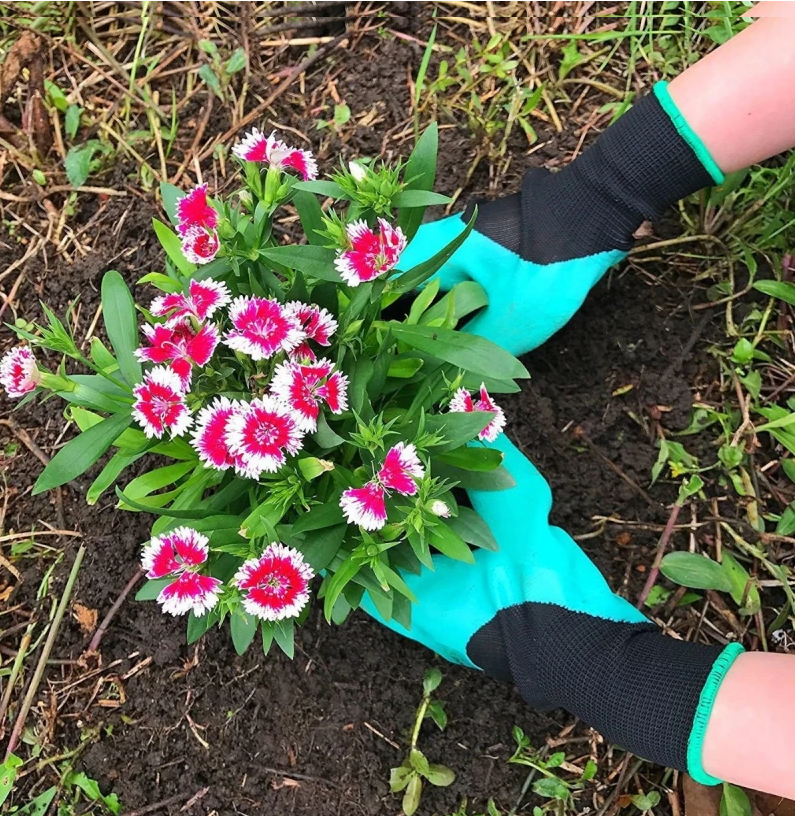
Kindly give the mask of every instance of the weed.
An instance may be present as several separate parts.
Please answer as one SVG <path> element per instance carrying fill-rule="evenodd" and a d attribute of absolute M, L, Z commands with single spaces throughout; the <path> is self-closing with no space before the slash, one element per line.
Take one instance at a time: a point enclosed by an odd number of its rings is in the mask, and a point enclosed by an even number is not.
<path fill-rule="evenodd" d="M 202 65 L 198 72 L 200 77 L 210 89 L 222 102 L 226 101 L 228 88 L 232 76 L 245 69 L 248 63 L 248 58 L 246 52 L 242 47 L 237 48 L 225 61 L 220 54 L 218 48 L 212 41 L 204 39 L 199 42 L 199 46 L 203 52 L 209 56 L 211 63 Z"/>
<path fill-rule="evenodd" d="M 442 703 L 432 698 L 432 694 L 438 687 L 442 679 L 442 672 L 436 667 L 427 671 L 423 680 L 423 695 L 417 711 L 412 732 L 409 753 L 399 767 L 391 768 L 390 779 L 390 788 L 393 793 L 404 791 L 402 806 L 404 816 L 412 816 L 418 809 L 421 798 L 423 779 L 435 786 L 448 787 L 455 779 L 455 774 L 451 769 L 443 765 L 430 763 L 417 746 L 421 727 L 427 716 L 443 731 L 447 724 L 447 715 Z"/>

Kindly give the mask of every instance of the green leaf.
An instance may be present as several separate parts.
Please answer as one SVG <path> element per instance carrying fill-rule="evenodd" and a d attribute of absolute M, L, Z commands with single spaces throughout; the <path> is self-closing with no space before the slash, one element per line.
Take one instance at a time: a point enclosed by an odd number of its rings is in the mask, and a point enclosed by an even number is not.
<path fill-rule="evenodd" d="M 231 635 L 234 647 L 238 655 L 242 655 L 250 646 L 256 634 L 257 629 L 258 619 L 253 615 L 239 611 L 231 615 L 230 624 Z"/>
<path fill-rule="evenodd" d="M 642 812 L 649 811 L 658 805 L 660 801 L 660 792 L 653 790 L 646 794 L 637 794 L 632 796 L 631 799 L 632 804 Z"/>
<path fill-rule="evenodd" d="M 470 508 L 462 506 L 458 508 L 458 515 L 447 519 L 446 523 L 466 542 L 475 546 L 492 551 L 497 551 L 499 547 L 487 523 L 477 512 Z"/>
<path fill-rule="evenodd" d="M 503 462 L 504 454 L 500 451 L 494 449 L 479 447 L 461 447 L 441 454 L 440 459 L 445 463 L 465 470 L 487 472 L 497 469 Z"/>
<path fill-rule="evenodd" d="M 389 365 L 387 372 L 387 376 L 392 378 L 405 379 L 413 377 L 422 367 L 424 362 L 422 359 L 411 357 L 406 357 L 393 360 Z"/>
<path fill-rule="evenodd" d="M 428 259 L 393 279 L 389 282 L 388 291 L 398 294 L 403 294 L 415 289 L 443 267 L 464 242 L 473 229 L 477 214 L 476 206 L 469 221 L 458 236 Z"/>
<path fill-rule="evenodd" d="M 173 484 L 195 469 L 195 462 L 189 461 L 187 462 L 180 462 L 151 470 L 144 473 L 130 481 L 124 489 L 125 496 L 136 501 L 146 498 L 156 491 Z M 133 509 L 120 502 L 120 508 L 127 510 Z"/>
<path fill-rule="evenodd" d="M 754 281 L 753 288 L 769 296 L 783 301 L 791 305 L 795 305 L 795 284 L 790 282 L 786 282 L 767 280 Z"/>
<path fill-rule="evenodd" d="M 100 143 L 96 140 L 91 140 L 82 145 L 71 147 L 68 152 L 65 158 L 65 167 L 68 180 L 72 187 L 77 188 L 82 187 L 87 180 L 91 171 L 91 163 L 96 152 L 101 149 Z"/>
<path fill-rule="evenodd" d="M 701 555 L 687 552 L 675 552 L 665 555 L 660 565 L 660 569 L 665 577 L 677 584 L 696 589 L 712 589 L 726 592 L 730 592 L 732 588 L 731 579 L 721 564 Z"/>
<path fill-rule="evenodd" d="M 227 61 L 224 67 L 225 73 L 230 76 L 244 69 L 248 63 L 248 59 L 246 51 L 243 47 L 240 47 L 235 50 Z"/>
<path fill-rule="evenodd" d="M 418 773 L 424 776 L 427 772 L 429 768 L 429 763 L 423 752 L 418 749 L 414 748 L 410 750 L 409 758 L 409 762 L 412 768 Z"/>
<path fill-rule="evenodd" d="M 396 194 L 391 200 L 392 207 L 409 208 L 423 207 L 448 204 L 452 199 L 448 196 L 428 190 L 422 190 L 406 189 Z"/>
<path fill-rule="evenodd" d="M 332 498 L 322 504 L 315 505 L 307 512 L 299 516 L 297 520 L 292 527 L 292 533 L 296 534 L 331 527 L 345 522 L 339 504 L 339 494 L 335 494 Z"/>
<path fill-rule="evenodd" d="M 26 804 L 21 810 L 15 811 L 15 816 L 46 816 L 50 806 L 58 791 L 57 786 L 52 786 L 44 791 Z"/>
<path fill-rule="evenodd" d="M 499 346 L 481 337 L 447 329 L 418 325 L 413 327 L 396 322 L 389 322 L 389 326 L 397 339 L 413 348 L 423 351 L 464 370 L 499 379 L 529 378 L 529 374 L 521 362 Z"/>
<path fill-rule="evenodd" d="M 722 795 L 720 805 L 720 816 L 752 816 L 752 808 L 748 797 L 744 790 L 727 782 L 724 782 Z"/>
<path fill-rule="evenodd" d="M 326 587 L 326 593 L 324 599 L 324 612 L 327 622 L 331 622 L 331 614 L 337 599 L 345 587 L 361 569 L 362 565 L 361 560 L 349 555 L 330 579 Z"/>
<path fill-rule="evenodd" d="M 213 616 L 211 612 L 206 613 L 202 616 L 198 616 L 191 610 L 188 617 L 187 628 L 187 644 L 190 645 L 199 640 L 211 626 Z"/>
<path fill-rule="evenodd" d="M 12 790 L 14 781 L 17 774 L 17 768 L 23 764 L 22 760 L 12 753 L 8 757 L 0 767 L 0 805 L 5 802 Z"/>
<path fill-rule="evenodd" d="M 432 700 L 428 707 L 428 715 L 442 732 L 446 728 L 448 721 L 447 713 L 441 703 Z"/>
<path fill-rule="evenodd" d="M 348 195 L 340 185 L 333 181 L 321 180 L 316 180 L 312 181 L 304 181 L 298 182 L 293 185 L 293 189 L 306 191 L 335 199 L 347 199 Z"/>
<path fill-rule="evenodd" d="M 291 619 L 276 622 L 273 626 L 273 634 L 277 644 L 286 655 L 291 659 L 294 657 L 294 633 L 295 633 L 293 621 Z"/>
<path fill-rule="evenodd" d="M 95 463 L 117 438 L 133 422 L 130 414 L 116 414 L 102 420 L 70 441 L 55 455 L 36 481 L 32 493 L 36 495 L 72 481 L 82 474 Z"/>
<path fill-rule="evenodd" d="M 112 793 L 107 796 L 103 795 L 100 789 L 99 784 L 96 780 L 89 777 L 83 772 L 72 772 L 68 773 L 63 782 L 63 786 L 68 789 L 70 787 L 77 787 L 92 801 L 103 803 L 112 814 L 118 814 L 120 807 L 117 795 Z"/>
<path fill-rule="evenodd" d="M 433 447 L 433 453 L 438 454 L 457 449 L 469 442 L 473 441 L 479 434 L 494 418 L 494 414 L 490 412 L 474 412 L 449 412 L 425 417 L 425 429 L 427 433 L 441 434 L 445 440 L 443 444 Z"/>
<path fill-rule="evenodd" d="M 415 190 L 429 191 L 433 189 L 435 180 L 438 146 L 438 126 L 434 121 L 423 133 L 418 140 L 406 164 L 403 177 L 408 180 L 404 191 Z M 404 210 L 399 212 L 398 223 L 410 241 L 414 236 L 423 220 L 424 207 L 418 207 Z M 430 59 L 430 54 L 426 51 L 426 57 Z"/>
<path fill-rule="evenodd" d="M 174 578 L 163 578 L 159 579 L 147 579 L 143 586 L 139 589 L 135 596 L 135 601 L 152 601 L 156 600 L 162 590 L 171 583 L 173 582 Z"/>
<path fill-rule="evenodd" d="M 475 560 L 471 550 L 462 538 L 445 523 L 442 523 L 428 530 L 428 538 L 430 545 L 443 554 L 453 559 L 473 564 Z"/>
<path fill-rule="evenodd" d="M 729 577 L 732 587 L 730 591 L 733 600 L 739 607 L 744 605 L 743 612 L 748 615 L 755 615 L 761 607 L 761 600 L 758 588 L 743 565 L 728 551 L 723 549 L 722 562 L 724 570 Z"/>
<path fill-rule="evenodd" d="M 194 521 L 210 517 L 218 513 L 211 509 L 200 509 L 198 506 L 191 509 L 181 509 L 173 507 L 169 508 L 163 508 L 154 503 L 143 502 L 135 500 L 128 496 L 116 485 L 115 492 L 120 501 L 131 506 L 134 509 L 150 513 L 163 518 L 168 518 L 189 521 Z"/>
<path fill-rule="evenodd" d="M 150 283 L 163 292 L 172 293 L 182 292 L 183 286 L 181 282 L 162 273 L 154 272 L 150 272 L 136 281 L 136 285 L 142 285 L 146 283 Z"/>
<path fill-rule="evenodd" d="M 65 128 L 67 135 L 70 140 L 74 139 L 79 128 L 82 111 L 83 109 L 78 105 L 72 104 L 66 109 L 65 120 Z"/>
<path fill-rule="evenodd" d="M 439 686 L 442 680 L 442 672 L 436 667 L 432 667 L 426 671 L 423 680 L 423 691 L 426 696 L 431 695 Z"/>
<path fill-rule="evenodd" d="M 413 302 L 405 322 L 410 325 L 415 325 L 420 322 L 420 319 L 433 302 L 439 292 L 440 286 L 440 278 L 435 278 L 428 283 L 419 293 Z"/>
<path fill-rule="evenodd" d="M 795 533 L 795 500 L 786 507 L 779 520 L 776 527 L 776 535 L 782 535 L 789 536 Z"/>
<path fill-rule="evenodd" d="M 184 255 L 182 251 L 180 237 L 165 224 L 157 219 L 153 217 L 153 227 L 156 235 L 161 245 L 165 251 L 168 257 L 180 272 L 187 277 L 192 277 L 197 268 L 194 264 L 190 263 Z"/>
<path fill-rule="evenodd" d="M 415 773 L 410 776 L 402 802 L 402 809 L 405 816 L 414 816 L 420 804 L 422 787 L 422 781 L 419 775 Z"/>
<path fill-rule="evenodd" d="M 321 246 L 309 245 L 291 245 L 280 247 L 267 247 L 259 250 L 259 254 L 263 257 L 282 265 L 299 271 L 308 276 L 318 279 L 341 284 L 342 280 L 334 265 L 336 255 L 335 251 Z"/>
<path fill-rule="evenodd" d="M 333 431 L 330 427 L 323 413 L 318 416 L 317 430 L 312 434 L 312 438 L 320 448 L 329 449 L 336 447 L 344 443 L 346 441 Z"/>
<path fill-rule="evenodd" d="M 307 561 L 317 574 L 331 563 L 341 547 L 348 528 L 348 524 L 340 524 L 334 526 L 312 531 L 306 534 L 299 548 Z"/>
<path fill-rule="evenodd" d="M 134 353 L 139 346 L 139 342 L 135 304 L 131 294 L 121 275 L 116 270 L 110 270 L 103 277 L 101 287 L 101 296 L 104 322 L 107 334 L 116 356 L 120 371 L 129 385 L 134 386 L 142 380 L 141 366 Z"/>
<path fill-rule="evenodd" d="M 292 202 L 298 213 L 304 233 L 309 243 L 315 245 L 322 245 L 326 239 L 320 232 L 323 228 L 323 212 L 316 196 L 306 190 L 296 190 Z"/>
<path fill-rule="evenodd" d="M 143 456 L 144 452 L 138 453 L 118 450 L 109 460 L 89 488 L 86 495 L 86 503 L 93 506 L 104 492 L 111 487 L 125 469 Z"/>
<path fill-rule="evenodd" d="M 424 776 L 431 784 L 437 787 L 447 787 L 455 781 L 455 774 L 449 767 L 439 764 L 430 764 L 428 770 Z"/>
<path fill-rule="evenodd" d="M 460 487 L 467 490 L 488 491 L 501 491 L 514 487 L 516 482 L 504 465 L 488 473 L 463 470 L 438 461 L 434 468 L 434 476 L 454 482 Z"/>
<path fill-rule="evenodd" d="M 676 503 L 682 506 L 688 498 L 697 494 L 703 489 L 704 485 L 703 479 L 696 473 L 683 480 L 682 485 L 681 483 Z"/>
<path fill-rule="evenodd" d="M 198 75 L 221 101 L 224 99 L 223 92 L 219 79 L 209 64 L 203 64 L 198 71 Z"/>
<path fill-rule="evenodd" d="M 391 792 L 396 793 L 405 789 L 408 784 L 413 773 L 411 769 L 404 766 L 394 768 L 390 769 L 390 788 Z"/>
<path fill-rule="evenodd" d="M 159 189 L 161 196 L 163 207 L 171 223 L 176 226 L 178 224 L 177 207 L 177 201 L 185 195 L 184 191 L 178 187 L 167 182 L 161 182 Z"/>
<path fill-rule="evenodd" d="M 564 801 L 568 798 L 568 789 L 564 782 L 555 777 L 545 777 L 534 782 L 533 787 L 533 791 L 537 794 L 544 797 Z"/>
<path fill-rule="evenodd" d="M 585 57 L 579 53 L 578 46 L 578 41 L 572 38 L 569 43 L 562 48 L 562 58 L 558 69 L 559 75 L 559 79 L 562 80 L 578 65 L 585 60 Z"/>
<path fill-rule="evenodd" d="M 446 317 L 449 308 L 452 304 L 451 316 L 455 324 L 465 316 L 488 305 L 488 297 L 482 286 L 474 281 L 464 281 L 454 286 L 443 298 L 428 309 L 422 316 L 419 322 L 425 324 Z"/>

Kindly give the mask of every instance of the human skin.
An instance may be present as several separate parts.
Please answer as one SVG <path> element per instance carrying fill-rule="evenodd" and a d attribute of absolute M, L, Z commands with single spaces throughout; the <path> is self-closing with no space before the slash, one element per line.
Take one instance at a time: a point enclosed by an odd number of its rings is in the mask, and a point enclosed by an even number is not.
<path fill-rule="evenodd" d="M 795 36 L 795 2 L 763 2 L 751 9 L 747 15 L 760 17 L 754 23 L 680 74 L 668 85 L 671 97 L 689 125 L 703 141 L 713 159 L 725 173 L 736 171 L 789 149 L 795 144 L 795 50 L 792 46 Z"/>
<path fill-rule="evenodd" d="M 692 129 L 697 133 L 720 168 L 725 172 L 736 171 L 795 146 L 795 56 L 795 2 L 761 2 L 747 13 L 760 19 L 676 77 L 669 85 L 671 96 Z M 738 784 L 795 800 L 795 775 L 791 774 L 794 755 L 792 736 L 795 731 L 795 656 L 751 651 L 739 656 L 727 673 L 717 693 L 703 743 L 702 762 L 708 774 Z"/>

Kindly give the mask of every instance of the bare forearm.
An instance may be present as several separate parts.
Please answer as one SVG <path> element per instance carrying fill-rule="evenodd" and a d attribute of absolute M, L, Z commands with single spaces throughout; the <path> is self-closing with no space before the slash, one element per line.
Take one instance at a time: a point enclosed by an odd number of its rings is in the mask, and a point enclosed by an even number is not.
<path fill-rule="evenodd" d="M 776 8 L 787 7 L 785 16 L 763 17 L 689 68 L 671 82 L 669 88 L 671 96 L 689 125 L 698 135 L 719 167 L 725 172 L 732 172 L 791 148 L 795 143 L 795 107 L 792 103 L 795 92 L 795 50 L 791 47 L 795 36 L 795 3 L 775 3 Z"/>
<path fill-rule="evenodd" d="M 795 777 L 792 772 L 793 751 L 792 736 L 795 731 L 795 707 L 792 703 L 795 692 L 795 656 L 755 652 L 741 654 L 729 670 L 718 691 L 705 735 L 702 757 L 704 769 L 716 777 L 737 784 L 795 800 Z"/>

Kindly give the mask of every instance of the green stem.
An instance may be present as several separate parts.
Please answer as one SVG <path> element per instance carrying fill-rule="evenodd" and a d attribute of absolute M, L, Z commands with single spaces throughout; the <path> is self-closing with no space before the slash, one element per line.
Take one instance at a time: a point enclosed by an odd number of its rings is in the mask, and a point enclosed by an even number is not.
<path fill-rule="evenodd" d="M 74 357 L 93 371 L 106 379 L 118 387 L 126 391 L 130 392 L 133 390 L 127 384 L 113 377 L 91 361 L 78 351 Z"/>
<path fill-rule="evenodd" d="M 424 695 L 418 709 L 411 740 L 410 750 L 416 750 L 420 731 L 430 700 L 430 695 Z"/>

